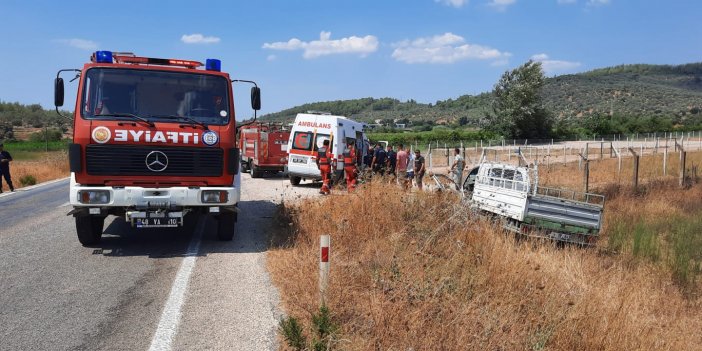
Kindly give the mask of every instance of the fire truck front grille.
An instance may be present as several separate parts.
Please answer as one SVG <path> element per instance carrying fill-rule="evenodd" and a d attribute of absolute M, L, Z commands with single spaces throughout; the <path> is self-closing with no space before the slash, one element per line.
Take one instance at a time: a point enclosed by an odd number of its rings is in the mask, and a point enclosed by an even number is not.
<path fill-rule="evenodd" d="M 151 176 L 221 176 L 223 172 L 223 150 L 219 148 L 168 147 L 121 146 L 116 145 L 87 145 L 86 150 L 86 170 L 89 175 L 128 175 Z"/>

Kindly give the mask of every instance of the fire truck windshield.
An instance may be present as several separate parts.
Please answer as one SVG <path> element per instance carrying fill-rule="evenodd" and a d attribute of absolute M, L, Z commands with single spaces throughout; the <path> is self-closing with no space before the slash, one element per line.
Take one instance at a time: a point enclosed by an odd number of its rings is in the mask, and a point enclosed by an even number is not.
<path fill-rule="evenodd" d="M 196 123 L 220 125 L 228 123 L 230 118 L 229 99 L 229 81 L 223 77 L 203 74 L 116 68 L 90 68 L 86 74 L 81 104 L 81 113 L 84 118 L 93 119 L 121 119 L 126 115 L 133 115 L 153 121 L 161 120 L 170 122 L 188 119 Z"/>

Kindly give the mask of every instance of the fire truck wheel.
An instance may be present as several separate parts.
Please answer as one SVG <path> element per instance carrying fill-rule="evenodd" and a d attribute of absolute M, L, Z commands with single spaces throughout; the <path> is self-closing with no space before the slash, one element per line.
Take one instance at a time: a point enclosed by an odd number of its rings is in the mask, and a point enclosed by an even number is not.
<path fill-rule="evenodd" d="M 236 213 L 221 213 L 218 217 L 218 228 L 217 235 L 219 240 L 224 241 L 231 241 L 233 238 L 235 230 L 236 217 Z"/>
<path fill-rule="evenodd" d="M 251 177 L 254 178 L 261 178 L 263 174 L 263 172 L 259 170 L 257 166 L 255 165 L 251 165 L 250 168 Z"/>
<path fill-rule="evenodd" d="M 103 230 L 104 222 L 105 217 L 85 216 L 77 216 L 75 219 L 77 234 L 80 243 L 84 246 L 94 245 L 100 242 Z"/>
<path fill-rule="evenodd" d="M 243 172 L 249 172 L 250 168 L 250 162 L 248 161 L 242 163 L 242 168 Z"/>
<path fill-rule="evenodd" d="M 295 186 L 299 185 L 301 181 L 301 177 L 297 176 L 291 176 L 290 179 L 291 184 L 294 186 Z"/>

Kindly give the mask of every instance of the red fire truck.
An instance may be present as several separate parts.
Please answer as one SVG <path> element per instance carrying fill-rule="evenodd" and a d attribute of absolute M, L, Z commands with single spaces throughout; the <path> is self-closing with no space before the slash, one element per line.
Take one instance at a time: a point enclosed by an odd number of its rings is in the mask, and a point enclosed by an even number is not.
<path fill-rule="evenodd" d="M 221 70 L 221 61 L 209 58 L 204 65 L 197 61 L 143 57 L 128 53 L 96 51 L 82 69 L 59 70 L 55 82 L 55 103 L 57 111 L 64 101 L 64 83 L 61 73 L 74 71 L 79 82 L 73 119 L 74 127 L 73 143 L 69 145 L 70 181 L 70 202 L 79 241 L 84 245 L 97 244 L 101 239 L 105 217 L 109 215 L 122 216 L 136 228 L 182 226 L 186 214 L 212 214 L 218 221 L 218 238 L 231 241 L 234 233 L 241 183 L 239 171 L 240 153 L 236 143 L 236 131 L 231 78 Z M 241 81 L 254 84 L 251 90 L 251 104 L 254 112 L 260 108 L 260 88 L 252 81 Z"/>
<path fill-rule="evenodd" d="M 262 176 L 264 172 L 282 172 L 287 162 L 287 147 L 290 131 L 285 129 L 283 124 L 265 123 L 255 123 L 244 126 L 240 129 L 239 142 L 239 146 L 242 156 L 242 166 L 244 170 L 249 172 L 253 178 L 258 178 Z"/>

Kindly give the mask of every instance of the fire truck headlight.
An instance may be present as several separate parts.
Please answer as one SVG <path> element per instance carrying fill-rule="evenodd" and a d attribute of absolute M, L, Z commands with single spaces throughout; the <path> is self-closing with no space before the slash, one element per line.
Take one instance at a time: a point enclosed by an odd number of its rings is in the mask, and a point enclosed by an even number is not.
<path fill-rule="evenodd" d="M 105 204 L 109 203 L 110 199 L 110 192 L 107 190 L 80 190 L 78 194 L 79 201 L 84 204 Z"/>
<path fill-rule="evenodd" d="M 201 201 L 204 203 L 224 203 L 228 201 L 228 191 L 212 190 L 204 190 L 201 194 Z"/>

